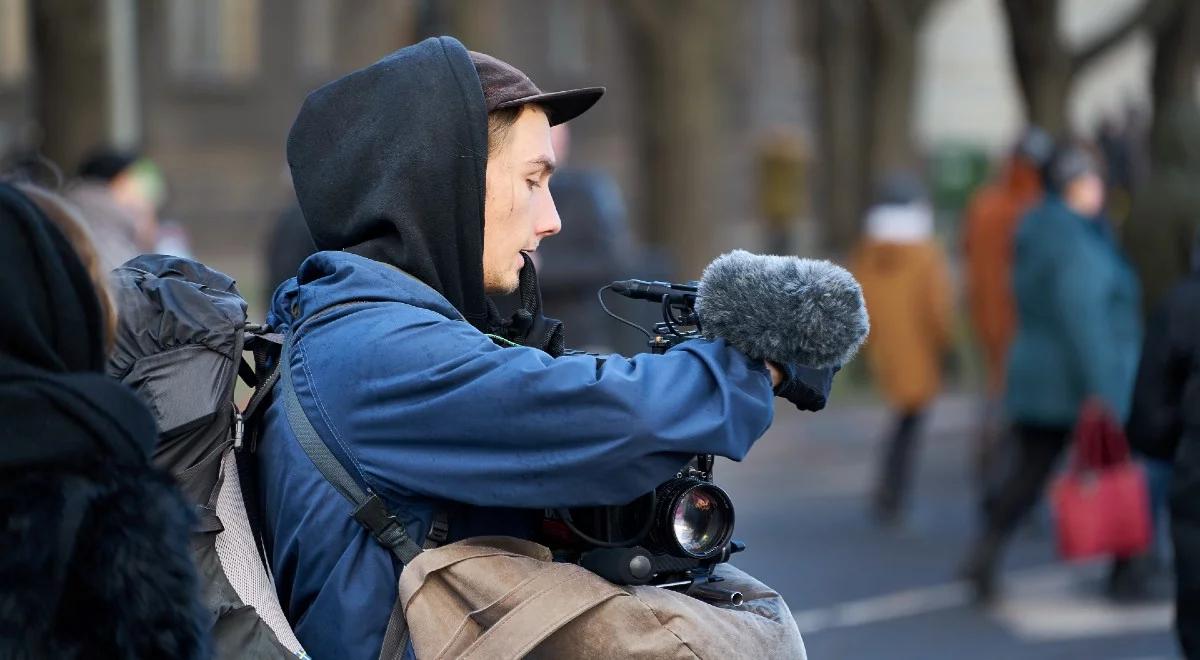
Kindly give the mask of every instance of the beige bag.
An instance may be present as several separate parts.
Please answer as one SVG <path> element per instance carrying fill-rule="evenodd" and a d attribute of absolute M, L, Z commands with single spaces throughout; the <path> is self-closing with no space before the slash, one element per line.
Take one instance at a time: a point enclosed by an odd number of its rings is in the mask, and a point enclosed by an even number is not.
<path fill-rule="evenodd" d="M 510 658 L 805 658 L 805 649 L 794 620 L 780 595 L 728 564 L 717 567 L 724 588 L 740 591 L 745 598 L 742 606 L 716 606 L 674 591 L 648 586 L 617 586 L 574 564 L 554 563 L 546 546 L 510 537 L 477 537 L 424 552 L 403 569 L 399 583 L 400 596 L 417 658 L 505 659 Z"/>

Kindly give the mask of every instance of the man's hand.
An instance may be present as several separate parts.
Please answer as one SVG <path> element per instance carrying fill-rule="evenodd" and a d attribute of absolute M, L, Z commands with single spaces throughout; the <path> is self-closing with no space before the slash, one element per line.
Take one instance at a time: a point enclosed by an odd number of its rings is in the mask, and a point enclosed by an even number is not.
<path fill-rule="evenodd" d="M 768 362 L 768 369 L 771 373 L 776 395 L 787 400 L 796 406 L 799 410 L 818 411 L 824 408 L 827 402 L 833 379 L 840 367 L 816 369 L 795 365 L 778 365 Z M 775 380 L 777 374 L 782 378 L 778 381 Z"/>

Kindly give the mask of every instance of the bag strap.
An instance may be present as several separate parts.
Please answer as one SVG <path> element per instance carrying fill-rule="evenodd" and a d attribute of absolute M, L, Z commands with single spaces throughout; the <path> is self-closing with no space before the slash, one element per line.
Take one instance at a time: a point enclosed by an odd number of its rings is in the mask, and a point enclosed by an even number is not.
<path fill-rule="evenodd" d="M 301 447 L 326 480 L 346 499 L 355 507 L 352 516 L 372 534 L 380 544 L 387 548 L 404 564 L 411 562 L 422 550 L 408 535 L 404 527 L 387 509 L 382 499 L 372 491 L 362 489 L 319 436 L 301 405 L 295 392 L 290 365 L 294 335 L 289 334 L 285 341 L 280 360 L 280 370 L 288 422 Z"/>
<path fill-rule="evenodd" d="M 368 489 L 364 491 L 321 439 L 300 404 L 293 385 L 290 363 L 295 333 L 287 333 L 278 363 L 270 378 L 278 377 L 282 384 L 288 422 L 302 448 L 325 479 L 355 507 L 352 516 L 405 566 L 425 549 L 435 547 L 446 539 L 448 531 L 447 516 L 442 510 L 435 513 L 424 547 L 418 546 L 409 536 L 404 526 L 387 508 L 381 497 Z M 408 645 L 408 630 L 398 598 L 389 617 L 379 658 L 401 657 Z"/>

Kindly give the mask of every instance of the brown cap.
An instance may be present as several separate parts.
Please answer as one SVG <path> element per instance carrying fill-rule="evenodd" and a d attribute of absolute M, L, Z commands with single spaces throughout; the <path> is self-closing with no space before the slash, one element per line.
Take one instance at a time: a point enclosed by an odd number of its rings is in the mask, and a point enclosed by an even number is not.
<path fill-rule="evenodd" d="M 578 116 L 590 108 L 605 92 L 604 87 L 590 87 L 556 92 L 544 93 L 520 70 L 505 62 L 486 54 L 470 51 L 470 56 L 480 80 L 488 113 L 498 109 L 520 106 L 533 103 L 542 107 L 546 112 L 551 126 L 563 123 Z"/>

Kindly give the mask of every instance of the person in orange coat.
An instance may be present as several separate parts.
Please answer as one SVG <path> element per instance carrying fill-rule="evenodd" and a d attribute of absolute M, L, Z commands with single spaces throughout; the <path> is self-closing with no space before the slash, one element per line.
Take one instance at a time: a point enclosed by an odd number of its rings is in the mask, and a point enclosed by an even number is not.
<path fill-rule="evenodd" d="M 964 218 L 962 246 L 965 258 L 966 293 L 973 330 L 982 354 L 986 380 L 984 409 L 976 460 L 981 477 L 986 475 L 1002 426 L 999 401 L 1003 393 L 1008 351 L 1016 330 L 1016 314 L 1012 286 L 1012 272 L 1014 236 L 1021 218 L 1043 195 L 1039 172 L 1053 150 L 1053 139 L 1038 127 L 1030 127 L 1024 132 L 996 178 L 973 195 Z"/>
<path fill-rule="evenodd" d="M 933 215 L 922 185 L 916 177 L 906 174 L 890 175 L 881 187 L 876 202 L 867 213 L 864 236 L 853 257 L 852 270 L 861 283 L 873 329 L 866 345 L 870 369 L 896 418 L 894 429 L 886 443 L 874 500 L 875 512 L 883 522 L 895 522 L 905 498 L 918 428 L 922 416 L 941 388 L 941 370 L 950 345 L 952 302 L 949 272 L 945 252 L 933 237 Z"/>

